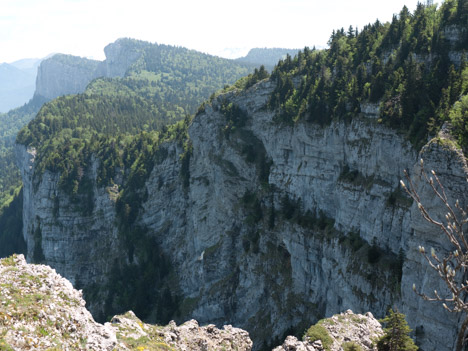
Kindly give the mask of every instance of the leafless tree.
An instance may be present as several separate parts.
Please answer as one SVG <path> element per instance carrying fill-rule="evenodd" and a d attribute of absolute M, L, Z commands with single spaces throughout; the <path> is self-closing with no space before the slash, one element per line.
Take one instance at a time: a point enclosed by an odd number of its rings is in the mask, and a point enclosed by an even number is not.
<path fill-rule="evenodd" d="M 418 290 L 413 283 L 413 289 L 419 296 L 428 301 L 437 301 L 441 303 L 445 309 L 451 312 L 455 312 L 468 314 L 468 302 L 466 301 L 468 290 L 468 243 L 465 233 L 468 221 L 467 212 L 463 209 L 458 200 L 453 204 L 451 204 L 446 194 L 444 187 L 433 169 L 429 175 L 424 168 L 424 163 L 421 158 L 421 175 L 430 186 L 435 195 L 440 199 L 446 210 L 445 221 L 440 221 L 430 214 L 422 202 L 413 182 L 405 170 L 405 176 L 408 182 L 401 181 L 401 185 L 416 203 L 420 212 L 425 220 L 441 230 L 452 246 L 450 251 L 442 253 L 437 253 L 435 249 L 431 248 L 429 254 L 424 247 L 419 246 L 419 251 L 426 260 L 431 268 L 436 271 L 447 287 L 449 292 L 442 295 L 435 289 L 432 297 Z M 457 346 L 457 350 L 462 350 L 464 342 L 464 336 L 468 326 L 468 318 L 466 318 L 458 335 Z"/>

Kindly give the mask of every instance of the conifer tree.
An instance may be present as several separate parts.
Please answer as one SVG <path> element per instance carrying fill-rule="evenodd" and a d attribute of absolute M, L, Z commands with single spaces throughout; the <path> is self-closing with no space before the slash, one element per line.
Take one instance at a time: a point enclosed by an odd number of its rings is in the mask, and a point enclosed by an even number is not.
<path fill-rule="evenodd" d="M 391 308 L 388 315 L 382 320 L 380 322 L 385 324 L 384 334 L 377 342 L 377 347 L 378 351 L 415 351 L 419 349 L 408 335 L 411 331 L 405 319 L 405 315 L 396 311 L 395 313 Z"/>

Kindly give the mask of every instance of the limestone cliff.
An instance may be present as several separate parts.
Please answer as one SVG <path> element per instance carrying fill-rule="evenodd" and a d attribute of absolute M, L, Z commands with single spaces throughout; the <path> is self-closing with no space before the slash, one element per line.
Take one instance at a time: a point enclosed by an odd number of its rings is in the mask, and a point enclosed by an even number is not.
<path fill-rule="evenodd" d="M 103 63 L 104 76 L 111 77 L 123 77 L 130 66 L 136 62 L 141 57 L 144 48 L 151 46 L 151 43 L 140 41 L 122 38 L 108 45 L 104 49 L 106 59 Z"/>
<path fill-rule="evenodd" d="M 265 80 L 242 92 L 234 91 L 219 96 L 195 117 L 189 128 L 191 150 L 186 169 L 182 168 L 184 149 L 177 142 L 162 144 L 164 157 L 159 157 L 142 191 L 147 194 L 135 224 L 143 228 L 170 261 L 173 271 L 165 278 L 179 302 L 178 319 L 196 318 L 200 323 L 233 324 L 247 330 L 258 347 L 275 339 L 280 340 L 285 330 L 291 327 L 302 329 L 319 319 L 349 309 L 360 313 L 368 311 L 382 318 L 388 307 L 395 305 L 405 314 L 411 327 L 417 331 L 416 338 L 424 350 L 452 350 L 459 321 L 440 307 L 421 300 L 411 291 L 412 283 L 420 283 L 428 291 L 441 284 L 417 251 L 417 245 L 446 249 L 444 238 L 426 223 L 398 185 L 406 168 L 420 188 L 422 200 L 435 212 L 444 213 L 443 208 L 426 186 L 418 181 L 417 159 L 424 157 L 428 169 L 438 170 L 451 199 L 458 199 L 466 205 L 468 167 L 463 156 L 441 137 L 430 141 L 419 154 L 403 136 L 379 123 L 377 105 L 363 105 L 359 116 L 350 122 L 334 121 L 325 127 L 303 121 L 292 126 L 275 123 L 273 113 L 263 107 L 274 88 L 272 81 Z M 106 283 L 117 260 L 142 259 L 131 254 L 118 230 L 114 202 L 123 183 L 118 178 L 114 187 L 102 188 L 97 185 L 96 172 L 100 159 L 94 158 L 86 174 L 93 183 L 93 212 L 86 213 L 58 188 L 59 175 L 46 171 L 41 178 L 34 178 L 34 151 L 18 144 L 17 152 L 24 183 L 24 236 L 28 244 L 28 260 L 39 259 L 85 289 L 94 284 L 101 287 L 90 306 L 92 313 L 102 313 Z M 222 107 L 230 104 L 242 110 L 246 120 L 234 126 Z"/>
<path fill-rule="evenodd" d="M 49 100 L 62 95 L 82 93 L 88 84 L 94 79 L 102 75 L 99 69 L 99 61 L 91 60 L 84 58 L 69 55 L 57 54 L 42 61 L 38 69 L 38 74 L 36 80 L 36 87 L 35 94 Z"/>
<path fill-rule="evenodd" d="M 128 39 L 120 39 L 106 46 L 104 50 L 106 57 L 105 61 L 99 61 L 70 55 L 58 54 L 42 61 L 38 69 L 38 74 L 36 80 L 36 86 L 35 95 L 40 96 L 48 100 L 64 95 L 82 93 L 90 82 L 99 77 L 123 77 L 130 66 L 134 63 L 141 57 L 143 48 L 151 45 L 150 43 Z"/>

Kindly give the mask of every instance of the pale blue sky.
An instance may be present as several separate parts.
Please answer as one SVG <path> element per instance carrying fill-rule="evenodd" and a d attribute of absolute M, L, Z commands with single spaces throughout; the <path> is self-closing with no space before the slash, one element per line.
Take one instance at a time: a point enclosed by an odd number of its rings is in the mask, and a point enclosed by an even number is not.
<path fill-rule="evenodd" d="M 393 13 L 398 13 L 405 4 L 413 12 L 418 0 L 357 0 L 353 1 L 337 0 L 172 0 L 165 1 L 148 0 L 0 0 L 0 62 L 11 62 L 22 58 L 41 57 L 57 52 L 104 59 L 103 47 L 121 37 L 129 37 L 154 42 L 182 46 L 222 56 L 241 56 L 253 47 L 273 47 L 302 48 L 306 46 L 325 46 L 332 30 L 341 27 L 347 28 L 351 25 L 360 27 L 379 18 L 383 22 L 390 21 Z"/>

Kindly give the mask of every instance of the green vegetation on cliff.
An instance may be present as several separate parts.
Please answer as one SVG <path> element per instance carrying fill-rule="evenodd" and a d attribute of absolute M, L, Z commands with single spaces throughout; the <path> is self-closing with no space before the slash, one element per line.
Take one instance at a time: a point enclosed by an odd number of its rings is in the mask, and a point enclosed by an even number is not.
<path fill-rule="evenodd" d="M 60 185 L 72 198 L 72 202 L 81 207 L 83 214 L 89 214 L 92 209 L 92 189 L 86 173 L 92 155 L 101 158 L 98 183 L 102 185 L 112 184 L 114 179 L 120 175 L 117 170 L 130 169 L 135 160 L 144 160 L 140 154 L 143 149 L 149 152 L 155 151 L 159 143 L 174 137 L 180 139 L 185 133 L 184 119 L 195 112 L 199 105 L 212 93 L 248 74 L 252 66 L 212 56 L 183 48 L 155 44 L 123 38 L 119 42 L 121 55 L 136 52 L 141 56 L 128 70 L 124 78 L 99 78 L 92 82 L 84 94 L 60 97 L 44 105 L 46 100 L 38 96 L 22 107 L 0 115 L 0 241 L 20 235 L 19 223 L 13 224 L 12 217 L 21 222 L 21 214 L 5 217 L 12 209 L 3 211 L 2 207 L 21 208 L 11 203 L 20 201 L 15 197 L 19 192 L 21 185 L 21 177 L 15 164 L 14 145 L 17 132 L 31 121 L 18 135 L 17 142 L 38 148 L 38 155 L 35 180 L 38 182 L 45 169 L 60 173 Z M 54 60 L 65 65 L 78 67 L 91 63 L 96 70 L 98 62 L 81 62 L 79 58 L 67 55 L 55 55 Z M 148 174 L 149 165 L 146 160 L 143 166 L 138 168 L 137 174 Z M 15 248 L 8 246 L 7 253 L 24 251 L 24 244 Z"/>
<path fill-rule="evenodd" d="M 377 341 L 377 349 L 380 351 L 393 351 L 391 350 L 400 351 L 417 351 L 418 348 L 408 334 L 412 331 L 405 320 L 405 315 L 396 311 L 390 309 L 387 316 L 383 319 L 379 321 L 385 324 L 384 333 Z"/>
<path fill-rule="evenodd" d="M 468 46 L 468 31 L 467 27 L 468 9 L 465 1 L 448 0 L 438 9 L 434 6 L 426 6 L 420 3 L 412 15 L 405 6 L 393 19 L 391 23 L 382 24 L 378 21 L 365 27 L 360 32 L 351 28 L 334 31 L 330 38 L 328 50 L 319 51 L 306 48 L 294 58 L 289 57 L 279 62 L 272 74 L 277 86 L 269 101 L 269 108 L 277 110 L 277 122 L 291 124 L 301 119 L 323 125 L 335 119 L 349 119 L 359 115 L 363 103 L 375 103 L 380 105 L 379 122 L 404 132 L 416 147 L 420 146 L 447 121 L 452 123 L 456 139 L 466 152 L 468 148 L 466 123 L 467 111 L 466 102 L 468 69 L 466 63 L 465 51 Z"/>
<path fill-rule="evenodd" d="M 17 143 L 37 147 L 39 156 L 36 166 L 36 175 L 40 176 L 46 169 L 61 173 L 61 178 L 71 191 L 78 191 L 77 183 L 92 153 L 101 156 L 118 154 L 108 150 L 106 146 L 119 149 L 130 144 L 135 135 L 146 132 L 153 133 L 153 141 L 159 140 L 159 133 L 165 134 L 164 139 L 171 138 L 170 133 L 178 134 L 180 130 L 177 124 L 170 128 L 166 127 L 183 120 L 189 115 L 195 113 L 197 108 L 212 93 L 248 74 L 249 66 L 182 48 L 152 44 L 131 40 L 123 40 L 122 43 L 140 52 L 140 58 L 129 68 L 124 78 L 100 78 L 92 82 L 83 94 L 60 97 L 44 105 L 34 120 L 21 130 L 17 138 Z M 104 162 L 109 170 L 118 166 L 114 161 L 109 164 L 103 156 Z M 147 136 L 141 134 L 142 141 Z M 108 182 L 110 177 L 104 175 Z"/>
<path fill-rule="evenodd" d="M 15 164 L 15 157 L 13 149 L 16 135 L 21 128 L 27 123 L 34 118 L 44 100 L 39 97 L 33 97 L 28 103 L 21 107 L 12 110 L 5 114 L 0 114 L 0 214 L 2 208 L 13 200 L 14 194 L 18 191 L 21 186 L 21 178 L 18 169 Z"/>

